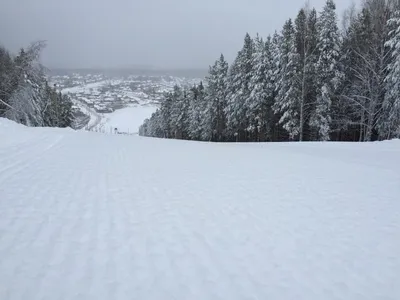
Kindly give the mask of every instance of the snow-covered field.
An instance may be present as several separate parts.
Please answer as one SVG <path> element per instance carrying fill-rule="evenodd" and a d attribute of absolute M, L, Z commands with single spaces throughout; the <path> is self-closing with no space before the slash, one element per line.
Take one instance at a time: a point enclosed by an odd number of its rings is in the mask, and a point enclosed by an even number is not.
<path fill-rule="evenodd" d="M 66 88 L 64 88 L 62 92 L 65 93 L 86 93 L 91 94 L 89 93 L 97 92 L 98 94 L 98 89 L 106 85 L 115 85 L 119 84 L 123 81 L 121 80 L 113 79 L 115 80 L 104 80 L 85 84 L 81 83 L 83 84 L 77 86 Z"/>
<path fill-rule="evenodd" d="M 119 109 L 111 113 L 107 114 L 103 114 L 104 117 L 99 126 L 104 132 L 113 132 L 114 128 L 117 128 L 118 132 L 129 133 L 138 133 L 138 129 L 145 119 L 150 117 L 152 113 L 156 111 L 157 107 L 153 106 L 131 106 L 125 108 Z"/>
<path fill-rule="evenodd" d="M 64 129 L 27 128 L 0 118 L 0 299 L 15 300 L 24 299 L 141 299 L 305 299 L 309 300 L 350 299 L 400 299 L 400 141 L 358 144 L 330 143 L 215 144 L 141 138 L 136 136 L 109 135 Z"/>

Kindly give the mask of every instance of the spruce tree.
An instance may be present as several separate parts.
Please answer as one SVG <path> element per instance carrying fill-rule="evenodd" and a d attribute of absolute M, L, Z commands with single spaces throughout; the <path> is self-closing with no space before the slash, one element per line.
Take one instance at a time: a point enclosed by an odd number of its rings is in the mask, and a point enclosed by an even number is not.
<path fill-rule="evenodd" d="M 228 72 L 227 81 L 227 89 L 226 93 L 227 97 L 227 105 L 225 109 L 226 123 L 227 126 L 226 133 L 228 140 L 238 140 L 238 134 L 240 123 L 240 119 L 244 117 L 243 109 L 244 103 L 241 103 L 242 99 L 240 95 L 242 81 L 241 77 L 239 61 L 239 53 L 230 67 Z"/>
<path fill-rule="evenodd" d="M 342 39 L 337 25 L 336 8 L 333 0 L 327 0 L 319 19 L 315 10 L 300 9 L 294 23 L 287 21 L 281 34 L 275 33 L 272 38 L 268 37 L 265 43 L 259 36 L 253 41 L 247 33 L 243 46 L 229 69 L 222 56 L 210 69 L 206 88 L 200 97 L 200 86 L 188 92 L 176 90 L 167 95 L 160 108 L 141 128 L 141 134 L 169 137 L 199 139 L 216 141 L 311 140 L 353 140 L 366 141 L 396 137 L 400 135 L 399 71 L 400 15 L 396 10 L 400 10 L 400 5 L 394 1 L 365 0 L 358 15 L 353 8 L 346 16 Z"/>
<path fill-rule="evenodd" d="M 171 122 L 172 122 L 172 113 L 173 99 L 173 95 L 171 92 L 164 94 L 164 98 L 162 104 L 161 102 L 160 115 L 160 120 L 161 126 L 163 130 L 163 134 L 162 137 L 167 138 L 173 138 Z"/>
<path fill-rule="evenodd" d="M 190 89 L 189 96 L 189 135 L 190 139 L 195 140 L 201 140 L 202 128 L 202 113 L 204 109 L 205 105 L 204 96 L 204 87 L 201 81 L 198 86 L 194 86 Z"/>
<path fill-rule="evenodd" d="M 188 124 L 189 102 L 187 95 L 185 90 L 181 90 L 183 89 L 175 84 L 172 96 L 172 103 L 170 117 L 170 124 L 172 133 L 172 137 L 178 139 L 185 139 L 187 135 Z"/>
<path fill-rule="evenodd" d="M 239 52 L 229 72 L 228 81 L 228 92 L 227 94 L 228 98 L 226 110 L 228 131 L 234 135 L 236 141 L 246 141 L 246 130 L 249 121 L 246 117 L 246 106 L 245 104 L 250 96 L 250 90 L 249 86 L 252 75 L 253 65 L 254 42 L 248 33 L 245 36 L 243 48 Z"/>
<path fill-rule="evenodd" d="M 202 140 L 210 141 L 214 139 L 216 131 L 216 125 L 218 105 L 217 87 L 218 69 L 218 61 L 216 61 L 213 66 L 210 66 L 208 76 L 206 77 L 207 87 L 205 97 L 205 105 L 202 114 L 202 120 L 201 124 L 202 130 Z"/>
<path fill-rule="evenodd" d="M 216 137 L 217 141 L 224 141 L 226 134 L 226 118 L 225 111 L 227 104 L 227 78 L 228 70 L 229 66 L 224 57 L 222 53 L 217 63 L 217 78 L 216 92 L 217 104 L 216 117 L 217 115 L 216 124 Z"/>
<path fill-rule="evenodd" d="M 299 104 L 301 100 L 300 69 L 299 70 L 300 60 L 300 56 L 297 52 L 295 38 L 295 33 L 291 18 L 284 25 L 282 33 L 281 56 L 281 62 L 278 87 L 278 94 L 274 106 L 275 113 L 280 113 L 281 116 L 279 122 L 288 133 L 291 139 L 296 139 L 299 134 L 300 125 L 299 120 Z"/>
<path fill-rule="evenodd" d="M 395 137 L 400 137 L 400 11 L 396 11 L 391 19 L 388 20 L 388 27 L 392 29 L 388 33 L 389 38 L 385 45 L 390 49 L 389 51 L 391 60 L 387 67 L 388 73 L 385 79 L 385 89 L 386 91 L 384 101 L 382 107 L 382 114 L 380 122 L 379 131 L 381 139 L 389 139 Z"/>
<path fill-rule="evenodd" d="M 246 111 L 247 115 L 246 116 L 249 121 L 249 125 L 247 129 L 250 135 L 250 140 L 257 141 L 265 141 L 270 133 L 270 126 L 271 118 L 270 109 L 272 105 L 274 89 L 273 80 L 273 61 L 271 51 L 271 37 L 268 37 L 265 43 L 258 35 L 255 40 L 255 48 L 253 56 L 253 71 L 249 86 L 250 91 L 250 95 L 246 103 L 247 110 Z"/>
<path fill-rule="evenodd" d="M 318 76 L 317 78 L 318 92 L 316 100 L 315 110 L 310 121 L 310 125 L 315 129 L 318 135 L 318 140 L 325 141 L 330 140 L 331 122 L 331 108 L 333 99 L 335 96 L 335 79 L 337 78 L 339 70 L 338 65 L 340 46 L 340 38 L 337 24 L 336 7 L 333 0 L 327 0 L 318 21 L 318 29 L 319 33 L 318 44 L 317 46 L 319 55 L 316 67 Z"/>

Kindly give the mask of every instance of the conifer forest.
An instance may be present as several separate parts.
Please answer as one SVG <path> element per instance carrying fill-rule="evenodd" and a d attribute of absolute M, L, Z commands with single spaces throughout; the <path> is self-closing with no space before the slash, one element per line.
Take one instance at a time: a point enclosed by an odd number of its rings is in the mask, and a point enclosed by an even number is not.
<path fill-rule="evenodd" d="M 230 66 L 222 54 L 209 68 L 208 74 L 201 84 L 188 88 L 175 87 L 173 91 L 165 94 L 161 107 L 140 127 L 140 134 L 144 136 L 204 141 L 229 142 L 300 141 L 370 141 L 400 138 L 400 1 L 374 0 L 365 0 L 361 7 L 350 6 L 339 19 L 334 0 L 327 0 L 321 12 L 306 5 L 300 9 L 294 19 L 288 19 L 281 29 L 266 37 L 245 35 L 243 46 Z"/>
<path fill-rule="evenodd" d="M 71 100 L 67 95 L 63 95 L 54 88 L 49 85 L 46 75 L 46 70 L 39 60 L 40 54 L 45 46 L 44 42 L 35 42 L 25 49 L 23 47 L 16 56 L 12 55 L 4 48 L 0 46 L 0 117 L 5 117 L 18 123 L 34 127 L 70 127 L 73 121 L 72 106 Z"/>

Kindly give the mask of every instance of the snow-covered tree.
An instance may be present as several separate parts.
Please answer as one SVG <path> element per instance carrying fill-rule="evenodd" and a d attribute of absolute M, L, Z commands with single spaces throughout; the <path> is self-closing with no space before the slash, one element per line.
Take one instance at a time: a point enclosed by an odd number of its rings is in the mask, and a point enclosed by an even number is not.
<path fill-rule="evenodd" d="M 143 136 L 154 137 L 164 137 L 164 132 L 162 126 L 162 122 L 161 117 L 162 119 L 161 110 L 157 108 L 156 112 L 153 113 L 150 118 L 144 120 L 143 124 L 139 127 L 139 135 Z"/>
<path fill-rule="evenodd" d="M 179 139 L 186 139 L 188 135 L 189 119 L 188 120 L 189 112 L 189 100 L 187 96 L 186 90 L 184 90 L 180 87 L 176 85 L 173 91 L 172 96 L 173 102 L 172 100 L 171 115 L 170 113 L 171 122 L 170 123 L 173 137 Z"/>
<path fill-rule="evenodd" d="M 243 47 L 239 52 L 229 71 L 228 77 L 227 98 L 228 96 L 227 106 L 225 110 L 227 118 L 227 122 L 228 132 L 233 136 L 236 141 L 246 141 L 246 129 L 248 124 L 248 120 L 246 117 L 246 107 L 245 103 L 250 96 L 250 91 L 249 87 L 253 68 L 253 61 L 254 43 L 249 34 L 246 34 Z"/>
<path fill-rule="evenodd" d="M 18 82 L 13 82 L 13 75 L 15 68 L 14 62 L 12 57 L 10 53 L 4 48 L 0 46 L 0 116 L 3 116 L 6 111 L 11 108 L 9 104 L 9 99 L 13 92 L 16 88 L 16 83 Z"/>
<path fill-rule="evenodd" d="M 246 117 L 249 121 L 247 130 L 251 136 L 250 140 L 265 141 L 270 133 L 271 130 L 270 125 L 272 121 L 270 112 L 272 105 L 274 89 L 273 74 L 274 70 L 273 61 L 271 50 L 271 37 L 269 36 L 265 42 L 257 35 L 254 42 L 255 44 L 255 49 L 253 55 L 253 68 L 252 75 L 249 86 L 250 94 L 245 104 L 247 108 L 246 113 Z"/>
<path fill-rule="evenodd" d="M 318 76 L 317 75 L 318 92 L 316 100 L 315 109 L 310 120 L 310 124 L 317 132 L 319 140 L 325 141 L 330 139 L 331 121 L 331 108 L 333 99 L 335 96 L 335 89 L 337 86 L 337 79 L 340 77 L 338 65 L 341 42 L 337 24 L 336 7 L 333 0 L 327 0 L 322 12 L 318 20 L 318 27 L 319 35 L 317 48 L 319 57 L 317 63 L 316 68 Z"/>
<path fill-rule="evenodd" d="M 296 48 L 299 55 L 299 72 L 301 87 L 301 96 L 299 106 L 299 141 L 308 140 L 312 139 L 311 133 L 308 127 L 308 123 L 314 108 L 314 104 L 316 100 L 316 94 L 317 86 L 316 79 L 317 75 L 316 68 L 318 56 L 318 52 L 317 43 L 318 39 L 317 22 L 317 14 L 315 9 L 307 10 L 301 8 L 295 21 L 296 39 Z"/>
<path fill-rule="evenodd" d="M 365 137 L 368 115 L 368 103 L 370 99 L 371 91 L 371 63 L 373 60 L 372 52 L 373 44 L 373 32 L 370 12 L 366 9 L 363 9 L 362 12 L 352 19 L 349 25 L 346 35 L 344 36 L 342 49 L 343 55 L 342 61 L 344 68 L 345 82 L 347 86 L 342 96 L 347 101 L 341 101 L 341 107 L 347 109 L 342 114 L 347 119 L 345 125 L 353 124 L 359 127 L 359 141 L 363 141 Z"/>
<path fill-rule="evenodd" d="M 369 141 L 377 138 L 377 131 L 384 119 L 382 115 L 382 108 L 386 91 L 385 88 L 385 80 L 387 73 L 387 67 L 390 57 L 388 49 L 385 45 L 388 37 L 388 28 L 386 21 L 389 17 L 390 11 L 388 3 L 384 1 L 374 0 L 366 0 L 360 13 L 352 17 L 345 35 L 343 43 L 345 84 L 345 90 L 341 93 L 341 97 L 346 101 L 341 100 L 340 106 L 346 109 L 341 113 L 343 121 L 349 128 L 357 134 L 359 141 Z"/>
<path fill-rule="evenodd" d="M 210 67 L 209 74 L 206 79 L 207 80 L 206 103 L 205 109 L 203 112 L 203 137 L 205 140 L 220 141 L 224 140 L 226 125 L 225 111 L 227 100 L 226 94 L 227 90 L 227 80 L 228 64 L 225 60 L 224 56 L 221 53 L 219 60 L 216 61 L 212 67 Z"/>
<path fill-rule="evenodd" d="M 160 126 L 161 126 L 163 130 L 163 135 L 160 137 L 169 138 L 173 138 L 171 123 L 172 121 L 172 112 L 173 98 L 173 94 L 171 93 L 166 93 L 164 96 L 163 102 L 161 103 L 160 114 Z"/>
<path fill-rule="evenodd" d="M 4 115 L 6 117 L 17 122 L 30 126 L 52 126 L 63 127 L 70 126 L 72 122 L 72 103 L 68 96 L 63 96 L 48 86 L 43 66 L 39 62 L 39 56 L 45 44 L 41 42 L 31 44 L 27 49 L 21 49 L 18 55 L 14 59 L 5 49 L 0 49 L 0 116 Z"/>
<path fill-rule="evenodd" d="M 336 8 L 333 0 L 328 0 L 318 18 L 315 10 L 307 7 L 300 10 L 294 22 L 287 21 L 281 34 L 275 33 L 272 38 L 268 37 L 265 43 L 259 35 L 253 41 L 247 33 L 243 46 L 229 69 L 223 58 L 217 61 L 210 69 L 203 97 L 199 97 L 197 88 L 177 96 L 176 91 L 167 95 L 157 114 L 144 123 L 142 131 L 153 133 L 156 127 L 166 137 L 175 137 L 219 141 L 310 140 L 352 140 L 367 141 L 379 138 L 384 139 L 399 136 L 400 116 L 398 79 L 400 75 L 399 58 L 400 28 L 399 14 L 400 2 L 396 0 L 364 0 L 360 12 L 353 5 L 343 17 L 343 29 L 341 33 L 337 25 Z M 184 132 L 182 124 L 187 124 L 189 129 Z"/>
<path fill-rule="evenodd" d="M 9 100 L 11 108 L 4 114 L 10 119 L 31 126 L 44 126 L 43 112 L 47 105 L 47 99 L 42 98 L 42 90 L 46 81 L 44 71 L 42 66 L 38 61 L 41 51 L 44 47 L 44 43 L 39 42 L 37 43 L 33 43 L 27 50 L 21 49 L 20 53 L 15 59 L 15 79 L 18 83 L 16 90 L 14 91 Z"/>
<path fill-rule="evenodd" d="M 226 91 L 227 99 L 227 105 L 225 109 L 225 114 L 227 122 L 227 128 L 226 133 L 229 139 L 236 138 L 237 141 L 239 125 L 240 127 L 240 119 L 244 117 L 244 103 L 240 101 L 244 100 L 240 97 L 241 85 L 242 81 L 241 77 L 239 61 L 239 54 L 233 62 L 230 67 L 228 71 L 227 80 L 227 93 Z"/>
<path fill-rule="evenodd" d="M 284 25 L 282 33 L 281 56 L 281 64 L 279 76 L 278 90 L 278 94 L 275 101 L 274 108 L 275 112 L 281 115 L 279 122 L 288 133 L 291 139 L 298 138 L 300 126 L 299 119 L 299 106 L 301 99 L 300 64 L 300 56 L 297 52 L 295 38 L 295 33 L 291 18 Z"/>
<path fill-rule="evenodd" d="M 385 44 L 389 49 L 391 60 L 387 68 L 388 72 L 385 81 L 386 91 L 382 108 L 382 113 L 379 131 L 381 138 L 385 138 L 389 139 L 395 137 L 400 137 L 400 11 L 396 11 L 393 15 L 393 17 L 388 20 L 388 27 L 392 29 L 389 32 L 389 39 Z"/>
<path fill-rule="evenodd" d="M 226 118 L 225 111 L 227 104 L 227 76 L 229 67 L 223 55 L 221 54 L 217 64 L 218 68 L 217 69 L 217 87 L 216 91 L 217 101 L 217 108 L 216 113 L 217 117 L 216 128 L 216 139 L 219 141 L 223 141 L 225 138 L 226 132 Z"/>
<path fill-rule="evenodd" d="M 189 94 L 189 135 L 191 139 L 196 140 L 201 140 L 202 128 L 203 116 L 203 112 L 205 108 L 205 104 L 204 87 L 201 81 L 200 84 L 191 88 Z"/>
<path fill-rule="evenodd" d="M 215 133 L 215 125 L 217 117 L 217 102 L 218 104 L 217 96 L 217 92 L 218 62 L 216 61 L 213 66 L 209 66 L 209 72 L 206 78 L 207 87 L 205 95 L 205 104 L 202 110 L 202 119 L 201 123 L 202 133 L 201 137 L 203 140 L 210 141 L 212 140 Z"/>

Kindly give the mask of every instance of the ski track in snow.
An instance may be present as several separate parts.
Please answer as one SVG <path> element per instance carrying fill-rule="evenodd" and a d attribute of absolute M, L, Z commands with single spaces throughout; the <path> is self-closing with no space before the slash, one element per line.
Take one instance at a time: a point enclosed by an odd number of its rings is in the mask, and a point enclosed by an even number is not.
<path fill-rule="evenodd" d="M 0 299 L 50 299 L 319 299 L 400 299 L 400 141 L 364 144 L 327 143 L 237 144 L 216 144 L 149 139 L 132 136 L 105 135 L 71 130 L 25 128 L 0 119 L 0 259 Z"/>

